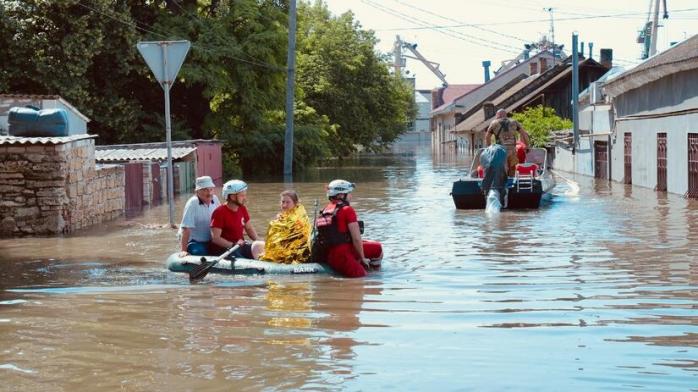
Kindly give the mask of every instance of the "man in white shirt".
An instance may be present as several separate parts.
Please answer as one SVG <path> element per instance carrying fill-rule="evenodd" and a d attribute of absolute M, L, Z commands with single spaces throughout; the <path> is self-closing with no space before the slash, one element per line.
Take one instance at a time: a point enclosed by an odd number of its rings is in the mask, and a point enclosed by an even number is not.
<path fill-rule="evenodd" d="M 189 254 L 194 255 L 207 255 L 209 242 L 211 241 L 211 232 L 210 225 L 212 212 L 221 204 L 214 192 L 215 185 L 211 177 L 207 176 L 197 177 L 195 184 L 195 195 L 190 198 L 185 205 L 179 233 L 181 250 L 180 257 L 183 257 Z"/>

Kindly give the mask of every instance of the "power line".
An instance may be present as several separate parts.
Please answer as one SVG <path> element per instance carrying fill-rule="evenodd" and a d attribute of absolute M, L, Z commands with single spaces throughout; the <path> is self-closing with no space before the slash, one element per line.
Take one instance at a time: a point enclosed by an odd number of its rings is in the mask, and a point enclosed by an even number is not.
<path fill-rule="evenodd" d="M 549 19 L 535 19 L 533 20 L 498 22 L 486 23 L 472 23 L 448 25 L 433 25 L 417 27 L 390 28 L 386 29 L 377 29 L 374 31 L 399 31 L 412 30 L 435 29 L 449 29 L 463 27 L 490 26 L 504 25 L 523 24 L 549 22 Z M 618 17 L 639 16 L 637 15 L 644 16 L 644 12 L 640 13 L 622 13 L 618 14 L 596 15 L 575 17 L 557 18 L 556 21 L 580 20 L 591 19 L 601 19 Z M 698 11 L 698 8 L 690 8 L 688 9 L 672 10 L 672 13 L 683 12 Z"/>
<path fill-rule="evenodd" d="M 458 20 L 452 18 L 446 17 L 441 15 L 419 7 L 412 5 L 400 0 L 392 0 L 395 2 L 406 6 L 426 13 L 448 21 L 459 22 Z M 526 43 L 530 42 L 519 37 L 503 33 L 490 29 L 485 28 L 480 26 L 469 26 L 471 27 L 508 38 L 521 41 Z"/>
<path fill-rule="evenodd" d="M 134 28 L 142 32 L 148 33 L 154 36 L 167 40 L 171 38 L 171 36 L 139 26 L 138 22 L 134 22 L 126 21 L 115 16 L 106 13 L 77 1 L 79 2 L 76 3 L 82 7 L 97 13 L 115 21 Z M 238 61 L 252 65 L 269 69 L 280 72 L 286 72 L 285 68 L 256 59 L 253 61 L 234 56 L 229 54 L 228 57 Z M 224 48 L 218 47 L 210 47 L 202 45 L 198 43 L 192 43 L 191 46 L 195 49 L 210 53 L 218 53 L 225 49 Z M 247 56 L 252 57 L 246 54 L 244 54 Z"/>
<path fill-rule="evenodd" d="M 518 54 L 521 49 L 508 45 L 492 41 L 484 40 L 478 37 L 471 36 L 467 34 L 451 30 L 447 28 L 446 31 L 438 30 L 433 30 L 439 33 L 477 45 L 486 47 L 504 52 Z M 423 26 L 428 26 L 428 22 L 423 21 L 390 8 L 376 3 L 370 0 L 361 0 L 366 4 L 384 12 L 411 23 Z M 427 29 L 430 27 L 422 27 Z"/>

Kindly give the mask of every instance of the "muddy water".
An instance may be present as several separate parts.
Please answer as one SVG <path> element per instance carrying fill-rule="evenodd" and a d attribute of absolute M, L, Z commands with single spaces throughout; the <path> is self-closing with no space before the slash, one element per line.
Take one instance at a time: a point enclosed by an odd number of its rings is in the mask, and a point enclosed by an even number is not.
<path fill-rule="evenodd" d="M 560 173 L 554 195 L 540 210 L 486 215 L 478 211 L 455 211 L 449 195 L 451 182 L 461 174 L 468 159 L 436 159 L 419 147 L 416 152 L 346 163 L 343 167 L 314 170 L 295 185 L 311 211 L 313 198 L 322 198 L 322 181 L 343 176 L 358 183 L 354 206 L 367 224 L 366 236 L 385 243 L 384 271 L 352 281 L 331 276 L 273 276 L 227 277 L 208 275 L 202 284 L 190 285 L 184 276 L 165 272 L 162 260 L 177 248 L 173 231 L 166 228 L 167 207 L 157 207 L 132 220 L 121 220 L 64 238 L 0 240 L 0 391 L 127 391 L 288 390 L 630 390 L 671 391 L 690 390 L 698 385 L 698 301 L 698 203 L 671 195 Z M 260 233 L 277 210 L 277 195 L 285 186 L 278 182 L 253 181 L 249 190 L 251 218 Z M 176 212 L 179 217 L 185 198 L 179 198 Z"/>

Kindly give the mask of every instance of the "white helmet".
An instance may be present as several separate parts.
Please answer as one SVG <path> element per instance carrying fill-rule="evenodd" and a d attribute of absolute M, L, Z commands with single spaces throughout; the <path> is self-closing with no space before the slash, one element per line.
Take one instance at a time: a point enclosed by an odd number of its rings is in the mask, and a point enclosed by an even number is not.
<path fill-rule="evenodd" d="M 222 196 L 224 201 L 228 201 L 228 195 L 232 194 L 236 194 L 246 190 L 248 186 L 244 181 L 235 179 L 236 180 L 231 180 L 225 183 L 222 188 Z"/>
<path fill-rule="evenodd" d="M 345 180 L 337 179 L 330 182 L 327 187 L 327 197 L 331 197 L 335 196 L 339 194 L 346 194 L 351 193 L 354 189 L 356 185 Z"/>

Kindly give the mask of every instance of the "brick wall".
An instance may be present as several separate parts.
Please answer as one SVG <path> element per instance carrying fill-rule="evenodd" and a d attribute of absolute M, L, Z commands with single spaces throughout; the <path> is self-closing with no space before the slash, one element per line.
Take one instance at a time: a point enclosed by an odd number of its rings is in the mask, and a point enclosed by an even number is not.
<path fill-rule="evenodd" d="M 0 144 L 0 237 L 13 237 L 33 235 L 49 235 L 67 233 L 114 218 L 124 213 L 124 172 L 122 166 L 108 166 L 96 167 L 94 157 L 94 139 L 85 138 L 56 144 Z"/>

